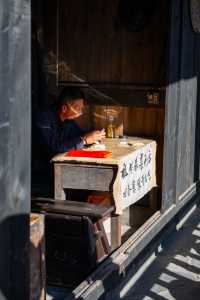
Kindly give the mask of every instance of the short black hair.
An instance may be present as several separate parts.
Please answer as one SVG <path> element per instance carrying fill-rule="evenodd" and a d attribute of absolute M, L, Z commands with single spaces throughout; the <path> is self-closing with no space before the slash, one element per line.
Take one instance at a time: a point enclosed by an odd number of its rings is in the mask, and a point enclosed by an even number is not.
<path fill-rule="evenodd" d="M 59 107 L 66 103 L 68 101 L 80 99 L 84 99 L 85 101 L 85 96 L 83 91 L 78 87 L 72 86 L 67 86 L 69 87 L 64 87 L 61 92 L 58 98 L 57 102 L 57 106 Z"/>

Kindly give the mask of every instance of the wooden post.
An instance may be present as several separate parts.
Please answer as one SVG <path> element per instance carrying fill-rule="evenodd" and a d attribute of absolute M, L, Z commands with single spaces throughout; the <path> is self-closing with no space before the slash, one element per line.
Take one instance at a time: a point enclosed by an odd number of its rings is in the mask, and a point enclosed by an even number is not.
<path fill-rule="evenodd" d="M 121 216 L 119 215 L 112 214 L 111 217 L 111 249 L 112 251 L 119 247 L 121 244 Z"/>
<path fill-rule="evenodd" d="M 56 164 L 55 162 L 54 167 L 54 180 L 55 184 L 54 189 L 54 198 L 60 200 L 64 200 L 66 199 L 64 191 L 62 185 L 62 172 L 61 167 L 63 167 L 59 164 Z"/>
<path fill-rule="evenodd" d="M 30 300 L 45 300 L 45 292 L 46 294 L 45 287 L 46 280 L 45 261 L 45 249 L 44 226 L 44 215 L 38 214 L 31 214 L 30 223 Z"/>
<path fill-rule="evenodd" d="M 29 299 L 29 224 L 30 202 L 30 166 L 31 157 L 30 153 L 31 139 L 31 78 L 30 74 L 31 56 L 30 45 L 31 38 L 30 23 L 31 19 L 30 14 L 30 0 L 2 0 L 0 6 L 1 11 L 0 18 L 0 96 L 1 94 L 0 105 L 0 300 L 11 299 Z"/>

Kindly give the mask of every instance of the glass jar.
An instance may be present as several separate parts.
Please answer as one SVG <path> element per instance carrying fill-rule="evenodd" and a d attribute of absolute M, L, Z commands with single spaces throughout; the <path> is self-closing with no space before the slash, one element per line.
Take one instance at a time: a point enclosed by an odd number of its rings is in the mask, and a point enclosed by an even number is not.
<path fill-rule="evenodd" d="M 108 116 L 107 126 L 106 131 L 106 137 L 109 138 L 114 138 L 115 136 L 115 127 L 114 122 L 114 118 L 111 114 L 111 116 Z"/>

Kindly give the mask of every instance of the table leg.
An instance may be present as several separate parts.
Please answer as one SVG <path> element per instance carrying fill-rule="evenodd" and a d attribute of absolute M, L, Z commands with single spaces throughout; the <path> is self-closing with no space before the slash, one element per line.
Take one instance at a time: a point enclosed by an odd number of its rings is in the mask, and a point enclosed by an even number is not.
<path fill-rule="evenodd" d="M 112 251 L 119 247 L 121 244 L 121 217 L 122 216 L 113 214 L 111 217 L 111 247 Z"/>
<path fill-rule="evenodd" d="M 64 200 L 66 199 L 62 184 L 62 167 L 60 165 L 56 165 L 55 163 L 54 168 L 54 195 L 55 199 L 60 200 Z"/>
<path fill-rule="evenodd" d="M 158 210 L 158 205 L 157 201 L 158 195 L 158 190 L 157 188 L 153 188 L 149 193 L 149 201 L 151 210 L 154 212 Z"/>

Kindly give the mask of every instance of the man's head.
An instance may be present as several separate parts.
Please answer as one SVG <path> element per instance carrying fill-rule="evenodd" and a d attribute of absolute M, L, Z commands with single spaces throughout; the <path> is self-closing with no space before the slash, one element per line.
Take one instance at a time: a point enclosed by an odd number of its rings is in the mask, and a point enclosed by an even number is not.
<path fill-rule="evenodd" d="M 58 109 L 61 120 L 63 121 L 67 119 L 75 119 L 82 115 L 85 103 L 85 97 L 83 92 L 77 87 L 65 87 L 61 92 L 59 97 L 58 100 Z"/>

